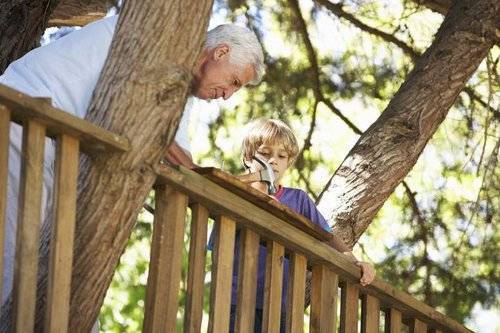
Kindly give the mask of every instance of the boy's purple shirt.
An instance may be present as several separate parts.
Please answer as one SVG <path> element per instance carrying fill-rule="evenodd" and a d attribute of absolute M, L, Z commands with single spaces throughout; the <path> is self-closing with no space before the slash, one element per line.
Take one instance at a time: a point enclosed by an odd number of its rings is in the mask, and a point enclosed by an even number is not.
<path fill-rule="evenodd" d="M 305 192 L 299 189 L 281 187 L 279 191 L 275 194 L 276 200 L 292 209 L 296 212 L 304 216 L 330 233 L 332 231 L 325 219 L 317 209 L 315 204 Z M 256 309 L 263 309 L 266 257 L 267 252 L 266 247 L 261 245 L 259 251 L 259 256 L 257 280 L 257 286 Z M 232 294 L 231 299 L 231 304 L 237 305 L 237 295 L 238 267 L 240 247 L 239 231 L 236 236 L 235 250 L 233 264 Z M 282 313 L 286 308 L 286 292 L 288 284 L 289 260 L 284 258 L 283 280 L 282 299 Z M 208 248 L 212 251 L 215 234 L 215 231 L 211 233 Z"/>

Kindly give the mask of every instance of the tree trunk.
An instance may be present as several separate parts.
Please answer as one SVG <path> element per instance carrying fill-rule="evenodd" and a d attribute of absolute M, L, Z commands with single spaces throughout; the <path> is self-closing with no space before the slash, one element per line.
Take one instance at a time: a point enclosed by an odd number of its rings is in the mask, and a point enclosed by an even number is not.
<path fill-rule="evenodd" d="M 496 30 L 500 21 L 500 3 L 496 0 L 464 0 L 455 1 L 439 30 L 432 45 L 417 61 L 415 67 L 380 117 L 361 137 L 332 177 L 319 205 L 320 209 L 334 226 L 334 230 L 351 248 L 371 222 L 382 205 L 415 164 L 424 147 L 443 120 L 456 98 L 489 50 L 499 39 Z"/>
<path fill-rule="evenodd" d="M 69 332 L 89 332 L 96 319 L 120 257 L 125 248 L 142 205 L 156 178 L 153 168 L 160 160 L 174 136 L 188 93 L 192 76 L 192 69 L 200 51 L 207 27 L 213 0 L 154 0 L 146 3 L 127 1 L 122 9 L 108 57 L 96 88 L 86 119 L 113 132 L 128 138 L 131 143 L 131 150 L 127 153 L 110 156 L 83 157 L 80 162 L 79 186 L 72 280 L 70 319 Z M 44 223 L 41 232 L 41 240 L 36 322 L 37 330 L 42 330 L 45 311 L 50 231 L 50 223 Z M 11 323 L 11 307 L 4 309 L 0 331 L 8 331 Z"/>
<path fill-rule="evenodd" d="M 49 19 L 48 26 L 83 26 L 88 24 L 105 16 L 107 11 L 112 5 L 109 0 L 60 0 L 59 4 L 55 9 Z"/>
<path fill-rule="evenodd" d="M 38 46 L 41 37 L 46 27 L 49 16 L 59 2 L 59 0 L 20 0 L 16 1 L 0 1 L 0 73 L 4 72 L 8 65 L 34 48 Z"/>
<path fill-rule="evenodd" d="M 75 250 L 76 255 L 73 268 L 70 322 L 70 331 L 89 330 L 95 321 L 121 255 L 125 248 L 138 214 L 156 178 L 152 166 L 159 162 L 173 138 L 186 100 L 191 80 L 191 72 L 202 45 L 208 24 L 212 4 L 212 0 L 174 0 L 168 1 L 157 0 L 146 2 L 126 2 L 122 10 L 109 55 L 93 98 L 87 119 L 101 126 L 130 139 L 132 148 L 128 153 L 110 158 L 100 158 L 85 164 L 79 178 L 80 187 L 78 205 Z"/>

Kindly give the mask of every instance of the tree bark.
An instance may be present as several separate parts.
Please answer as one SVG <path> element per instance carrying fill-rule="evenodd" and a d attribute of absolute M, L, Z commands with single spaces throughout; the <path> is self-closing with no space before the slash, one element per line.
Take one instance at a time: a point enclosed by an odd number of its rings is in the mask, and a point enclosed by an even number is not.
<path fill-rule="evenodd" d="M 0 73 L 3 73 L 9 64 L 34 48 L 38 46 L 41 37 L 46 27 L 49 16 L 59 2 L 59 0 L 20 0 L 16 1 L 0 1 Z"/>
<path fill-rule="evenodd" d="M 164 155 L 168 146 L 173 139 L 188 93 L 192 76 L 192 69 L 200 51 L 207 27 L 213 0 L 156 0 L 147 2 L 127 1 L 122 9 L 109 54 L 98 83 L 86 119 L 117 134 L 127 137 L 131 143 L 131 150 L 123 155 L 83 157 L 80 162 L 79 186 L 72 280 L 69 332 L 88 332 L 95 322 L 120 257 L 126 246 L 140 209 L 156 178 L 153 167 Z M 42 330 L 45 309 L 50 231 L 50 222 L 42 226 L 36 322 L 37 330 Z M 2 317 L 0 331 L 8 331 L 10 323 L 9 317 L 11 309 L 6 308 Z"/>
<path fill-rule="evenodd" d="M 498 26 L 500 19 L 500 3 L 495 0 L 463 0 L 455 1 L 439 30 L 432 45 L 417 61 L 415 67 L 380 117 L 361 137 L 332 177 L 319 205 L 320 209 L 331 223 L 335 223 L 334 230 L 351 248 L 371 222 L 382 205 L 415 164 L 424 147 L 441 123 L 460 92 L 492 46 L 499 41 Z"/>
<path fill-rule="evenodd" d="M 122 10 L 109 55 L 93 98 L 87 119 L 101 126 L 130 139 L 132 148 L 128 153 L 118 156 L 94 159 L 91 164 L 87 159 L 79 178 L 80 185 L 75 246 L 75 256 L 72 279 L 70 331 L 89 330 L 94 323 L 120 257 L 125 248 L 138 214 L 156 178 L 152 165 L 159 162 L 173 138 L 187 97 L 191 79 L 191 72 L 204 40 L 212 5 L 212 0 L 174 0 L 168 1 L 157 0 L 146 2 L 126 1 Z"/>
<path fill-rule="evenodd" d="M 88 24 L 105 16 L 112 3 L 108 0 L 60 0 L 60 2 L 53 12 L 48 22 L 48 26 L 83 26 Z"/>

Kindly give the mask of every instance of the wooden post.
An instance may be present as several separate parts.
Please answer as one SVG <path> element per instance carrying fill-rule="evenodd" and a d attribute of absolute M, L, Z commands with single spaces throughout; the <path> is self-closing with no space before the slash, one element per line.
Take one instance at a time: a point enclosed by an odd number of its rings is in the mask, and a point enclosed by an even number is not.
<path fill-rule="evenodd" d="M 264 293 L 263 315 L 262 332 L 279 332 L 281 316 L 282 283 L 283 279 L 284 251 L 284 247 L 280 244 L 273 241 L 268 241 L 267 248 L 266 269 Z"/>
<path fill-rule="evenodd" d="M 427 324 L 417 319 L 413 319 L 410 325 L 410 333 L 427 333 Z"/>
<path fill-rule="evenodd" d="M 386 314 L 385 325 L 385 332 L 394 333 L 401 333 L 402 325 L 402 313 L 398 310 L 394 308 L 390 308 L 387 312 Z"/>
<path fill-rule="evenodd" d="M 331 333 L 335 332 L 337 309 L 336 303 L 337 299 L 338 277 L 334 272 L 324 265 L 314 265 L 312 271 L 312 284 L 311 307 L 311 312 L 310 331 L 313 333 Z"/>
<path fill-rule="evenodd" d="M 363 297 L 362 302 L 362 313 L 361 328 L 362 326 L 361 333 L 378 333 L 379 329 L 380 303 L 378 299 L 373 296 L 367 294 Z"/>
<path fill-rule="evenodd" d="M 213 255 L 211 300 L 209 324 L 209 332 L 214 333 L 225 333 L 229 331 L 229 321 L 231 298 L 231 290 L 234 251 L 235 233 L 235 222 L 226 216 L 221 216 L 217 219 L 215 227 L 217 233 L 215 247 Z"/>
<path fill-rule="evenodd" d="M 287 307 L 286 328 L 286 332 L 290 333 L 303 331 L 304 325 L 304 311 L 305 289 L 307 266 L 307 259 L 304 255 L 297 253 L 293 253 L 290 262 L 291 262 L 289 274 L 289 280 L 287 294 Z"/>
<path fill-rule="evenodd" d="M 178 304 L 178 298 L 181 275 L 183 242 L 186 210 L 188 201 L 186 196 L 168 187 L 161 186 L 156 189 L 156 211 L 154 221 L 147 290 L 144 324 L 143 332 L 175 332 Z"/>
<path fill-rule="evenodd" d="M 7 188 L 8 166 L 9 144 L 10 122 L 10 110 L 4 106 L 0 104 L 0 272 L 3 272 L 4 245 L 5 239 L 6 205 L 7 207 Z M 0 281 L 0 300 L 2 299 L 3 281 L 3 277 Z"/>
<path fill-rule="evenodd" d="M 22 158 L 20 188 L 20 199 L 18 209 L 18 220 L 16 246 L 16 260 L 14 276 L 14 332 L 34 332 L 34 327 L 37 281 L 39 236 L 41 217 L 41 206 L 43 186 L 43 170 L 45 139 L 45 126 L 34 121 L 28 121 L 23 128 Z"/>
<path fill-rule="evenodd" d="M 52 226 L 53 228 L 52 234 L 47 299 L 47 313 L 45 319 L 45 332 L 66 332 L 68 331 L 72 261 L 73 257 L 73 246 L 75 225 L 77 190 L 77 183 L 79 156 L 79 140 L 67 135 L 60 135 L 58 139 L 56 158 L 56 166 L 54 212 L 55 220 Z"/>
<path fill-rule="evenodd" d="M 241 246 L 238 273 L 238 286 L 237 307 L 235 325 L 235 331 L 242 333 L 250 333 L 254 332 L 254 327 L 256 303 L 257 276 L 259 257 L 259 235 L 249 229 L 244 228 L 241 233 Z"/>
<path fill-rule="evenodd" d="M 201 328 L 202 315 L 203 309 L 203 292 L 205 273 L 205 265 L 207 236 L 208 210 L 200 204 L 195 203 L 192 208 L 191 234 L 189 256 L 187 288 L 185 311 L 184 332 L 190 333 L 199 332 Z"/>
<path fill-rule="evenodd" d="M 359 288 L 357 285 L 350 282 L 346 282 L 344 287 L 341 290 L 341 301 L 340 324 L 340 333 L 358 333 L 358 310 L 359 292 Z"/>

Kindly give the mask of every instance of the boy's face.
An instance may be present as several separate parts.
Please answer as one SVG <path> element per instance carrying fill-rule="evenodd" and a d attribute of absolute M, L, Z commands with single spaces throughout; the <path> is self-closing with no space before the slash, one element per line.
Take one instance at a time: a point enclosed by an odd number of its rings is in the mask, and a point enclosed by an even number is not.
<path fill-rule="evenodd" d="M 289 155 L 285 149 L 283 144 L 262 144 L 257 150 L 255 155 L 260 158 L 264 159 L 271 165 L 275 174 L 276 181 L 274 185 L 279 185 L 283 176 L 289 165 Z M 253 160 L 251 161 L 247 161 L 247 165 L 250 166 L 250 172 L 255 172 L 263 169 L 262 167 L 257 161 Z"/>

